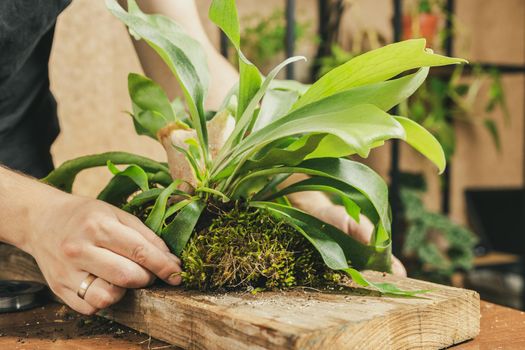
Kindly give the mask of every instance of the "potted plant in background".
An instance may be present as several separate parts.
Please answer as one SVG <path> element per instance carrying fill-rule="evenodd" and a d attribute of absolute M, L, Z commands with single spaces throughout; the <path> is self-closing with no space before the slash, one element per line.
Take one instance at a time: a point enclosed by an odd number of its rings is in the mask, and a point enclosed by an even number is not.
<path fill-rule="evenodd" d="M 421 37 L 426 39 L 427 43 L 427 47 L 433 47 L 434 39 L 435 38 L 439 28 L 440 17 L 433 12 L 432 5 L 430 0 L 418 0 L 418 7 L 414 6 L 412 13 L 403 16 L 403 38 L 404 40 Z"/>
<path fill-rule="evenodd" d="M 246 288 L 280 288 L 298 285 L 331 285 L 349 277 L 357 284 L 372 287 L 384 293 L 411 295 L 418 292 L 402 290 L 390 284 L 369 282 L 357 271 L 362 268 L 389 272 L 391 253 L 390 217 L 387 186 L 377 174 L 365 165 L 346 158 L 355 154 L 365 158 L 372 149 L 393 138 L 404 140 L 429 159 L 443 172 L 446 158 L 437 140 L 415 121 L 386 113 L 415 92 L 428 75 L 429 67 L 461 63 L 465 60 L 437 55 L 425 49 L 425 39 L 411 40 L 390 45 L 356 57 L 328 73 L 309 87 L 293 81 L 279 81 L 274 78 L 284 66 L 304 58 L 292 57 L 280 64 L 265 77 L 242 53 L 237 12 L 234 0 L 213 0 L 210 8 L 209 17 L 225 32 L 238 53 L 240 72 L 239 84 L 230 92 L 219 111 L 206 111 L 204 107 L 208 78 L 206 58 L 199 44 L 183 32 L 175 22 L 163 16 L 143 14 L 134 0 L 128 0 L 128 12 L 121 8 L 115 0 L 106 0 L 107 6 L 114 15 L 127 25 L 133 35 L 146 41 L 161 57 L 178 80 L 184 94 L 185 105 L 182 109 L 179 101 L 170 101 L 157 83 L 139 74 L 129 74 L 128 82 L 132 105 L 131 114 L 137 133 L 158 140 L 166 150 L 168 163 L 158 162 L 141 156 L 120 152 L 86 156 L 66 162 L 46 177 L 43 181 L 70 192 L 74 179 L 81 170 L 106 165 L 114 176 L 100 193 L 99 198 L 134 214 L 163 239 L 174 253 L 181 256 L 185 270 L 183 280 L 187 287 L 204 290 Z M 361 212 L 374 223 L 375 229 L 370 244 L 362 244 L 338 229 L 294 207 L 287 198 L 288 194 L 305 191 L 322 191 L 338 196 L 350 216 L 359 221 Z M 296 173 L 310 175 L 308 179 L 286 186 L 282 181 Z M 418 71 L 393 80 L 402 72 L 414 69 Z"/>

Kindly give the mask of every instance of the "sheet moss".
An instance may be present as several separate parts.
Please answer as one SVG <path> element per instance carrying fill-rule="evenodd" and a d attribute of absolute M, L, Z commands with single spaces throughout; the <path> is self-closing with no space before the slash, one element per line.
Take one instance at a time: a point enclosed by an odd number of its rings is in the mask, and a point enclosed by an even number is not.
<path fill-rule="evenodd" d="M 190 240 L 181 256 L 184 271 L 182 275 L 184 283 L 187 288 L 206 291 L 211 290 L 258 289 L 273 290 L 296 286 L 324 286 L 336 283 L 341 279 L 341 275 L 327 268 L 315 248 L 297 231 L 287 223 L 276 219 L 267 212 L 262 210 L 248 209 L 236 204 L 235 207 L 225 210 L 217 208 L 215 212 L 208 212 L 207 218 Z"/>

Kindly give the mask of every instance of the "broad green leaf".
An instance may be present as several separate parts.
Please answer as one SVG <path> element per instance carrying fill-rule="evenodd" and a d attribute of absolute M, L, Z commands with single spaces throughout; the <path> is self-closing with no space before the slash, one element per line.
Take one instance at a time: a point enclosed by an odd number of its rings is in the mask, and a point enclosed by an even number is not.
<path fill-rule="evenodd" d="M 431 290 L 403 290 L 394 285 L 390 283 L 378 283 L 372 282 L 368 280 L 358 271 L 352 268 L 349 268 L 344 270 L 356 283 L 364 287 L 371 286 L 377 290 L 384 294 L 394 295 L 408 297 L 412 297 L 417 295 L 427 293 Z"/>
<path fill-rule="evenodd" d="M 240 172 L 244 173 L 251 170 L 258 169 L 265 169 L 279 165 L 292 166 L 300 164 L 309 154 L 315 150 L 326 135 L 324 134 L 313 134 L 305 138 L 302 144 L 297 143 L 291 144 L 295 147 L 277 148 L 272 148 L 264 152 L 264 150 L 260 152 L 262 156 L 252 158 L 245 163 L 240 170 Z"/>
<path fill-rule="evenodd" d="M 157 134 L 159 130 L 166 126 L 167 122 L 161 114 L 157 112 L 153 111 L 147 111 L 141 110 L 134 105 L 133 106 L 134 113 L 129 114 L 132 116 L 136 132 L 140 135 L 144 135 L 154 139 L 158 141 Z"/>
<path fill-rule="evenodd" d="M 337 270 L 343 270 L 349 268 L 348 262 L 351 262 L 352 266 L 361 269 L 373 269 L 381 271 L 390 271 L 391 267 L 391 252 L 390 245 L 382 247 L 376 247 L 359 242 L 349 235 L 341 231 L 335 227 L 320 220 L 311 215 L 293 207 L 271 202 L 251 202 L 249 206 L 267 209 L 274 213 L 279 213 L 281 218 L 299 228 L 301 233 L 307 237 L 320 253 L 328 267 Z M 317 243 L 313 243 L 312 238 Z"/>
<path fill-rule="evenodd" d="M 435 164 L 438 168 L 440 174 L 444 171 L 446 164 L 445 155 L 443 149 L 437 139 L 429 132 L 424 128 L 415 122 L 407 118 L 397 116 L 393 117 L 405 128 L 406 137 L 405 141 L 410 145 Z"/>
<path fill-rule="evenodd" d="M 163 89 L 156 83 L 152 80 L 139 74 L 131 73 L 128 76 L 128 88 L 131 99 L 135 106 L 144 111 L 153 111 L 158 113 L 167 122 L 175 122 L 177 119 L 173 110 L 171 103 Z"/>
<path fill-rule="evenodd" d="M 364 195 L 373 205 L 377 212 L 381 223 L 389 234 L 391 226 L 389 213 L 390 209 L 388 199 L 388 187 L 380 176 L 364 164 L 346 159 L 328 158 L 320 158 L 306 161 L 294 167 L 282 167 L 263 170 L 253 172 L 239 180 L 232 191 L 235 193 L 235 188 L 240 186 L 244 182 L 258 177 L 289 173 L 300 173 L 334 179 L 342 182 L 354 188 Z M 386 245 L 390 242 L 384 242 Z"/>
<path fill-rule="evenodd" d="M 170 185 L 173 181 L 173 179 L 170 174 L 162 171 L 155 173 L 148 173 L 148 177 L 150 185 L 151 184 L 158 184 L 164 187 L 166 187 Z"/>
<path fill-rule="evenodd" d="M 352 106 L 363 104 L 372 104 L 380 108 L 385 111 L 389 111 L 393 107 L 409 97 L 421 86 L 428 74 L 429 68 L 421 68 L 417 73 L 411 74 L 401 78 L 358 87 L 332 95 L 324 99 L 322 103 L 315 106 L 317 111 L 331 112 L 339 109 L 341 105 Z M 254 131 L 258 130 L 283 116 L 287 113 L 300 95 L 297 91 L 283 90 L 269 90 L 265 95 L 259 116 L 255 125 Z M 323 141 L 326 142 L 331 139 L 338 139 L 333 137 L 328 137 Z M 343 147 L 348 148 L 348 146 L 342 142 Z M 344 155 L 348 155 L 347 151 Z"/>
<path fill-rule="evenodd" d="M 182 209 L 187 205 L 192 202 L 199 199 L 200 198 L 196 196 L 190 197 L 189 194 L 187 199 L 184 199 L 168 207 L 165 213 L 164 219 L 164 223 L 168 219 L 173 215 Z"/>
<path fill-rule="evenodd" d="M 336 112 L 345 106 L 351 107 L 361 104 L 372 104 L 385 111 L 387 111 L 407 98 L 420 86 L 428 74 L 428 68 L 422 68 L 416 73 L 401 78 L 355 88 L 328 97 L 306 107 L 303 112 L 310 114 Z M 317 150 L 306 158 L 333 157 L 341 157 L 350 155 L 356 153 L 355 149 L 342 139 L 334 135 L 327 135 L 321 142 Z M 371 146 L 371 148 L 379 146 L 383 144 L 382 140 Z"/>
<path fill-rule="evenodd" d="M 270 85 L 269 89 L 274 90 L 287 91 L 291 91 L 295 92 L 300 96 L 304 94 L 309 88 L 312 85 L 308 84 L 304 84 L 299 82 L 295 80 L 290 80 L 274 79 L 270 84 Z"/>
<path fill-rule="evenodd" d="M 124 170 L 120 170 L 108 159 L 107 165 L 112 174 L 118 176 L 124 176 L 129 178 L 143 191 L 149 191 L 149 186 L 148 182 L 149 182 L 148 176 L 144 170 L 140 167 L 134 164 L 130 165 Z"/>
<path fill-rule="evenodd" d="M 342 104 L 340 109 L 327 112 L 319 110 L 313 105 L 312 109 L 305 107 L 275 121 L 264 128 L 250 135 L 241 142 L 235 152 L 234 157 L 251 150 L 256 146 L 260 147 L 281 138 L 293 135 L 312 133 L 325 133 L 334 135 L 343 141 L 358 154 L 363 157 L 367 157 L 371 147 L 378 142 L 393 138 L 405 139 L 404 129 L 394 118 L 374 105 L 360 105 L 348 107 Z"/>
<path fill-rule="evenodd" d="M 162 193 L 163 189 L 161 188 L 153 188 L 147 191 L 142 192 L 133 197 L 130 201 L 123 206 L 122 209 L 129 212 L 136 208 L 156 200 L 158 196 Z"/>
<path fill-rule="evenodd" d="M 296 91 L 282 90 L 274 90 L 270 89 L 265 93 L 259 114 L 252 130 L 256 131 L 271 123 L 273 121 L 287 114 L 287 113 L 300 96 Z"/>
<path fill-rule="evenodd" d="M 231 42 L 237 50 L 240 50 L 240 42 L 241 38 L 240 31 L 239 19 L 235 0 L 213 0 L 209 9 L 209 18 L 227 35 Z"/>
<path fill-rule="evenodd" d="M 248 105 L 259 89 L 262 81 L 260 71 L 243 55 L 240 45 L 240 31 L 239 20 L 235 0 L 213 0 L 209 9 L 209 17 L 227 36 L 237 51 L 239 59 L 239 71 L 240 75 L 239 90 L 239 97 L 237 114 L 237 118 L 241 117 Z"/>
<path fill-rule="evenodd" d="M 112 178 L 102 190 L 97 197 L 97 199 L 104 201 L 108 203 L 119 207 L 125 203 L 128 197 L 139 189 L 136 183 L 128 177 L 116 176 Z"/>
<path fill-rule="evenodd" d="M 356 154 L 356 150 L 338 137 L 334 135 L 326 135 L 321 141 L 316 149 L 305 157 L 305 160 L 309 159 L 320 158 L 338 158 L 345 157 Z M 376 148 L 384 145 L 385 141 L 381 140 L 371 144 L 370 149 Z"/>
<path fill-rule="evenodd" d="M 158 15 L 147 15 L 142 13 L 134 0 L 128 0 L 129 14 L 114 0 L 106 0 L 106 5 L 113 15 L 126 24 L 134 35 L 144 40 L 155 50 L 168 66 L 179 82 L 184 94 L 190 113 L 193 125 L 197 132 L 204 153 L 207 154 L 207 135 L 204 108 L 204 101 L 208 84 L 208 68 L 204 51 L 198 42 L 188 35 L 172 20 L 166 17 Z"/>
<path fill-rule="evenodd" d="M 206 205 L 203 201 L 196 200 L 183 207 L 179 212 L 172 222 L 163 229 L 160 236 L 175 255 L 180 256 L 190 238 L 193 231 Z"/>
<path fill-rule="evenodd" d="M 256 193 L 252 198 L 253 201 L 257 201 L 262 200 L 265 198 L 278 190 L 278 186 L 291 176 L 293 174 L 287 173 L 289 174 L 280 174 L 272 176 L 266 183 L 265 186 Z M 286 198 L 284 197 L 279 197 L 282 198 Z"/>
<path fill-rule="evenodd" d="M 169 170 L 167 166 L 158 162 L 145 157 L 140 156 L 124 152 L 109 152 L 96 155 L 88 155 L 64 162 L 61 166 L 54 170 L 46 177 L 42 181 L 67 192 L 71 192 L 73 183 L 78 173 L 83 170 L 95 167 L 105 166 L 109 160 L 114 164 L 135 164 L 143 169 L 147 172 L 155 173 L 162 172 L 169 176 Z"/>
<path fill-rule="evenodd" d="M 325 223 L 310 215 L 292 207 L 270 202 L 251 202 L 251 206 L 268 210 L 279 218 L 285 220 L 299 231 L 317 249 L 326 265 L 333 270 L 340 270 L 346 273 L 358 284 L 365 287 L 370 286 L 384 294 L 404 296 L 412 296 L 428 292 L 428 290 L 403 290 L 390 283 L 377 283 L 369 281 L 355 268 L 370 269 L 389 272 L 391 268 L 391 253 L 390 246 L 383 248 L 378 248 L 362 244 L 343 232 L 332 226 Z M 352 263 L 353 268 L 349 266 L 348 262 Z"/>
<path fill-rule="evenodd" d="M 421 85 L 428 74 L 428 68 L 422 68 L 416 73 L 401 78 L 369 85 L 354 88 L 325 98 L 313 104 L 308 105 L 303 109 L 299 109 L 296 113 L 319 114 L 335 113 L 346 107 L 350 107 L 362 104 L 372 104 L 381 109 L 387 111 L 407 98 Z M 344 140 L 334 135 L 327 135 L 321 142 L 317 150 L 308 156 L 307 159 L 311 158 L 328 157 L 341 157 L 350 155 L 356 153 L 355 148 Z M 370 146 L 370 148 L 378 147 L 384 143 L 384 140 L 380 140 Z"/>
<path fill-rule="evenodd" d="M 98 199 L 119 207 L 126 206 L 130 203 L 126 203 L 130 197 L 140 189 L 136 182 L 130 178 L 125 176 L 114 176 L 97 196 Z M 162 185 L 171 184 L 172 181 L 171 176 L 163 172 L 159 172 L 155 173 L 147 173 L 148 182 L 155 184 L 157 183 Z"/>
<path fill-rule="evenodd" d="M 338 111 L 343 105 L 348 107 L 363 104 L 372 104 L 384 111 L 388 111 L 409 97 L 422 85 L 429 73 L 429 68 L 421 68 L 418 72 L 396 79 L 356 87 L 340 92 L 334 94 L 319 100 L 315 104 L 311 104 L 305 107 L 310 113 L 322 111 L 327 112 Z"/>
<path fill-rule="evenodd" d="M 349 197 L 343 194 L 340 194 L 343 205 L 348 215 L 351 217 L 358 223 L 360 222 L 360 216 L 361 208 Z"/>
<path fill-rule="evenodd" d="M 271 82 L 276 76 L 282 68 L 291 63 L 305 58 L 301 56 L 295 56 L 287 59 L 272 70 L 265 79 L 263 83 L 251 100 L 250 102 L 238 120 L 232 133 L 223 147 L 217 158 L 217 163 L 221 163 L 225 155 L 232 147 L 240 141 L 250 124 L 253 124 L 254 113 L 257 107 L 267 90 Z"/>
<path fill-rule="evenodd" d="M 360 217 L 361 209 L 357 203 L 352 199 L 350 195 L 339 189 L 335 187 L 330 184 L 320 184 L 315 181 L 311 181 L 312 179 L 307 179 L 310 180 L 308 183 L 302 181 L 291 185 L 281 190 L 276 192 L 270 196 L 264 199 L 271 200 L 293 193 L 309 191 L 318 191 L 328 193 L 332 193 L 338 195 L 341 199 L 346 210 L 348 215 L 358 222 L 360 221 Z M 325 179 L 321 178 L 318 180 L 333 180 L 331 179 Z"/>
<path fill-rule="evenodd" d="M 346 63 L 330 71 L 310 87 L 310 88 L 299 100 L 294 107 L 296 109 L 336 93 L 344 91 L 354 87 L 375 83 L 392 78 L 405 71 L 422 67 L 428 67 L 462 63 L 467 61 L 457 58 L 452 58 L 434 54 L 429 50 L 425 48 L 426 44 L 425 39 L 412 39 L 388 45 L 378 49 L 367 52 L 352 59 Z"/>
<path fill-rule="evenodd" d="M 175 114 L 171 104 L 163 89 L 152 80 L 138 74 L 130 73 L 128 76 L 128 88 L 133 106 L 133 113 L 131 114 L 134 120 L 135 129 L 139 135 L 145 135 L 157 140 L 157 132 L 167 124 L 178 120 Z"/>
<path fill-rule="evenodd" d="M 178 186 L 183 181 L 177 180 L 163 190 L 157 198 L 154 205 L 145 222 L 145 225 L 149 227 L 152 231 L 160 235 L 160 231 L 162 227 L 163 220 L 165 215 L 167 202 L 169 198 L 176 190 Z"/>
<path fill-rule="evenodd" d="M 292 184 L 277 191 L 277 190 L 264 196 L 257 196 L 257 198 L 261 198 L 267 200 L 292 193 L 307 190 L 314 190 L 314 188 L 319 188 L 319 190 L 326 192 L 336 193 L 341 196 L 347 197 L 356 203 L 362 213 L 375 223 L 379 222 L 379 215 L 373 204 L 358 190 L 344 182 L 331 178 L 316 176 L 312 176 L 304 180 Z"/>
<path fill-rule="evenodd" d="M 289 214 L 289 211 L 296 209 L 279 204 L 267 202 L 253 202 L 249 204 L 254 207 L 265 208 L 267 209 L 280 219 L 283 219 L 296 228 L 318 251 L 321 255 L 326 265 L 333 270 L 341 270 L 349 267 L 348 264 L 348 259 L 338 242 L 331 237 L 324 231 L 319 229 L 313 225 L 309 225 L 303 221 L 296 219 Z M 300 213 L 298 210 L 296 214 Z"/>

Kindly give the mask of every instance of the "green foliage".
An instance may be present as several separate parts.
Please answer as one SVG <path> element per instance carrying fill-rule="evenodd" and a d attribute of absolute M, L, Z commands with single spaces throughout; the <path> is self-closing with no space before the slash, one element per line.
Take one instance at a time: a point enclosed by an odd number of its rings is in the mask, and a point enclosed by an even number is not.
<path fill-rule="evenodd" d="M 242 19 L 246 24 L 241 36 L 241 45 L 247 57 L 254 62 L 260 67 L 266 67 L 275 58 L 284 53 L 285 47 L 286 26 L 284 13 L 281 9 L 277 9 L 268 16 L 262 18 L 259 14 L 250 16 Z M 309 23 L 303 22 L 298 22 L 295 26 L 295 42 L 300 43 L 307 33 L 310 27 Z"/>
<path fill-rule="evenodd" d="M 264 210 L 258 210 L 236 207 L 227 211 L 211 206 L 215 213 L 208 212 L 207 215 L 212 216 L 211 223 L 193 235 L 181 257 L 184 265 L 183 280 L 186 286 L 202 290 L 218 289 L 259 288 L 272 289 L 296 286 L 319 286 L 342 276 L 327 269 L 319 253 L 290 225 L 275 218 Z"/>
<path fill-rule="evenodd" d="M 450 123 L 453 120 L 472 125 L 480 124 L 485 128 L 491 137 L 495 147 L 499 152 L 501 145 L 498 128 L 493 114 L 498 108 L 502 113 L 507 124 L 510 119 L 508 108 L 505 99 L 499 73 L 493 70 L 485 70 L 476 65 L 470 77 L 463 77 L 461 66 L 457 68 L 449 80 L 438 77 L 432 77 L 425 82 L 418 91 L 402 106 L 406 114 L 429 130 L 442 144 L 447 159 L 451 158 L 455 151 L 456 141 L 455 131 Z M 474 106 L 482 101 L 484 107 L 482 112 L 474 110 Z M 482 88 L 485 84 L 489 86 L 486 94 Z"/>
<path fill-rule="evenodd" d="M 133 119 L 138 133 L 158 138 L 168 153 L 169 166 L 137 156 L 119 153 L 85 157 L 65 163 L 44 180 L 69 191 L 77 173 L 85 168 L 108 165 L 115 176 L 99 196 L 136 215 L 165 240 L 172 251 L 183 256 L 186 264 L 185 280 L 188 285 L 200 288 L 246 286 L 276 288 L 320 280 L 328 269 L 331 277 L 344 273 L 357 283 L 389 294 L 412 295 L 422 291 L 404 291 L 388 284 L 374 284 L 364 279 L 357 269 L 389 271 L 391 264 L 391 222 L 387 187 L 381 177 L 364 165 L 344 158 L 353 154 L 367 156 L 370 150 L 393 138 L 404 140 L 429 159 L 442 171 L 445 166 L 443 153 L 437 141 L 417 123 L 388 113 L 389 109 L 405 100 L 422 84 L 428 73 L 428 67 L 460 63 L 465 60 L 436 55 L 425 49 L 425 40 L 411 40 L 386 46 L 348 61 L 308 87 L 296 82 L 275 80 L 277 73 L 288 64 L 304 58 L 291 57 L 275 68 L 264 78 L 242 52 L 237 11 L 233 0 L 212 0 L 209 16 L 228 36 L 238 53 L 240 72 L 238 88 L 231 91 L 218 112 L 204 111 L 203 103 L 209 78 L 202 48 L 171 20 L 165 17 L 142 13 L 134 0 L 128 0 L 128 13 L 113 0 L 105 0 L 110 11 L 128 26 L 132 34 L 143 39 L 157 51 L 181 85 L 189 118 L 185 120 L 179 103 L 169 101 L 160 87 L 149 79 L 133 74 L 129 76 L 129 87 L 133 105 Z M 370 245 L 364 245 L 338 229 L 292 206 L 286 197 L 288 193 L 319 190 L 341 196 L 349 215 L 365 214 L 376 226 Z M 294 172 L 312 176 L 308 181 L 276 189 L 283 180 Z M 208 227 L 206 215 L 217 206 L 219 212 Z M 388 80 L 412 68 L 421 70 L 405 77 Z M 119 171 L 113 164 L 128 164 L 128 168 Z M 232 262 L 244 267 L 240 270 L 231 270 Z M 231 212 L 226 208 L 239 208 Z"/>
<path fill-rule="evenodd" d="M 327 73 L 311 86 L 298 101 L 294 107 L 296 109 L 326 97 L 349 89 L 355 87 L 376 83 L 389 79 L 409 70 L 422 67 L 440 66 L 467 62 L 463 59 L 451 58 L 435 54 L 430 50 L 425 49 L 425 39 L 415 39 L 392 44 L 362 54 L 334 69 Z"/>
<path fill-rule="evenodd" d="M 142 168 L 150 175 L 157 173 L 163 173 L 169 176 L 169 171 L 168 166 L 145 157 L 140 156 L 123 152 L 110 152 L 97 155 L 85 156 L 68 161 L 64 163 L 57 169 L 50 173 L 43 181 L 63 190 L 67 192 L 71 192 L 74 181 L 78 173 L 86 169 L 97 167 L 106 166 L 108 161 L 114 164 L 134 164 Z"/>
<path fill-rule="evenodd" d="M 156 140 L 158 131 L 165 125 L 170 122 L 176 122 L 178 119 L 174 110 L 166 94 L 158 84 L 149 79 L 138 74 L 131 73 L 128 77 L 128 88 L 133 107 L 133 111 L 132 116 L 136 130 L 139 135 L 146 135 Z"/>
<path fill-rule="evenodd" d="M 417 275 L 422 275 L 442 281 L 451 277 L 454 272 L 468 270 L 472 267 L 473 255 L 473 249 L 477 241 L 476 236 L 467 229 L 454 223 L 446 216 L 426 210 L 422 202 L 420 191 L 404 187 L 401 191 L 401 198 L 404 209 L 406 223 L 408 228 L 403 249 L 405 255 L 417 258 L 418 265 L 413 273 Z"/>
<path fill-rule="evenodd" d="M 320 78 L 333 69 L 350 60 L 357 55 L 345 50 L 339 45 L 336 44 L 331 47 L 331 55 L 323 57 L 319 59 L 320 66 L 318 74 Z"/>

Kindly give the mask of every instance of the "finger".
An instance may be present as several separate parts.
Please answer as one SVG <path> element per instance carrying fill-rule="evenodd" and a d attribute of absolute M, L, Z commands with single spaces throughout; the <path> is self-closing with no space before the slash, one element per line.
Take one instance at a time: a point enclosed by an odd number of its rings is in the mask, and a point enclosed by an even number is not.
<path fill-rule="evenodd" d="M 119 287 L 108 282 L 101 278 L 96 278 L 88 288 L 84 297 L 84 300 L 92 306 L 97 309 L 104 309 L 120 301 L 125 294 L 126 289 Z"/>
<path fill-rule="evenodd" d="M 407 272 L 404 266 L 399 259 L 392 255 L 392 273 L 397 276 L 404 277 L 408 276 L 407 275 Z"/>
<path fill-rule="evenodd" d="M 100 236 L 100 241 L 95 242 L 100 246 L 110 250 L 117 254 L 128 258 L 151 272 L 168 283 L 175 285 L 180 284 L 180 280 L 181 264 L 180 260 L 170 253 L 162 251 L 134 230 L 117 222 L 106 223 L 105 229 L 107 234 Z"/>
<path fill-rule="evenodd" d="M 344 207 L 337 205 L 331 205 L 327 206 L 321 207 L 316 216 L 323 221 L 345 232 L 347 228 L 347 221 L 348 215 Z"/>
<path fill-rule="evenodd" d="M 351 217 L 347 213 L 347 227 L 345 231 L 351 236 L 362 243 L 369 244 L 374 230 L 374 226 L 370 220 L 365 216 L 360 214 L 359 223 L 357 222 Z M 342 209 L 346 212 L 344 208 Z"/>
<path fill-rule="evenodd" d="M 150 272 L 133 261 L 125 257 L 104 248 L 94 246 L 86 247 L 84 258 L 78 262 L 79 268 L 103 279 L 110 283 L 123 288 L 139 288 L 147 286 L 153 282 L 154 277 Z"/>
<path fill-rule="evenodd" d="M 146 239 L 154 245 L 159 249 L 165 252 L 171 252 L 167 246 L 161 238 L 141 222 L 140 219 L 121 210 L 117 211 L 117 216 L 121 223 L 135 230 L 139 233 Z"/>
<path fill-rule="evenodd" d="M 65 287 L 63 287 L 58 293 L 54 292 L 70 307 L 74 310 L 82 314 L 88 315 L 92 315 L 99 311 L 94 307 L 84 300 L 77 296 L 77 292 Z"/>
<path fill-rule="evenodd" d="M 337 205 L 330 205 L 321 208 L 317 214 L 319 218 L 325 222 L 334 226 L 342 231 L 347 233 L 361 243 L 368 244 L 370 241 L 374 226 L 366 216 L 360 214 L 360 222 L 358 223 L 352 218 L 348 214 L 343 206 Z"/>

